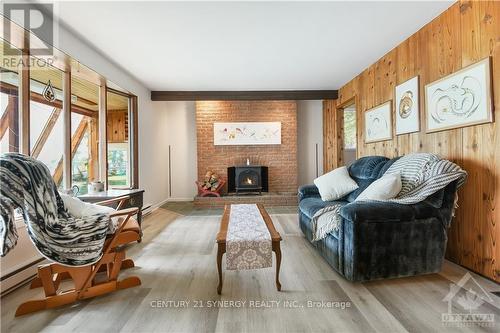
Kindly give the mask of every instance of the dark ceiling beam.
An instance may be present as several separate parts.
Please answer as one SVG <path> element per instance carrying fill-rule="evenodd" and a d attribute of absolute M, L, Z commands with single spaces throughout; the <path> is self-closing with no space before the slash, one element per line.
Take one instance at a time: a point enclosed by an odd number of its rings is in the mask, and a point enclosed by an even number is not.
<path fill-rule="evenodd" d="M 151 101 L 195 101 L 200 100 L 204 101 L 209 100 L 312 100 L 337 99 L 338 95 L 338 90 L 278 90 L 276 91 L 151 91 Z"/>

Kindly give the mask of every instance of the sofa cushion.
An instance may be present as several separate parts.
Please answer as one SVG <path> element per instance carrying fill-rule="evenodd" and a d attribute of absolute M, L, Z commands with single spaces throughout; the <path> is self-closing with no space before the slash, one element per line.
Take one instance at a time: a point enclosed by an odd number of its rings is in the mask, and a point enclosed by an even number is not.
<path fill-rule="evenodd" d="M 342 198 L 342 200 L 344 200 L 348 202 L 353 202 L 373 181 L 372 179 L 360 179 L 355 181 L 357 181 L 359 188 L 354 191 L 348 194 L 346 197 Z"/>
<path fill-rule="evenodd" d="M 357 183 L 350 176 L 346 167 L 344 166 L 333 170 L 315 179 L 314 178 L 314 183 L 317 187 L 321 196 L 321 199 L 325 201 L 331 201 L 336 200 L 357 189 L 358 187 Z"/>
<path fill-rule="evenodd" d="M 299 201 L 309 197 L 320 197 L 319 191 L 317 187 L 314 185 L 302 185 L 304 186 L 300 186 L 298 190 L 298 197 Z"/>
<path fill-rule="evenodd" d="M 358 189 L 350 193 L 345 197 L 341 199 L 352 203 L 373 181 L 383 176 L 386 171 L 399 157 L 391 159 L 381 156 L 366 156 L 368 157 L 363 157 L 355 161 L 348 169 L 350 175 L 357 183 L 359 187 Z"/>
<path fill-rule="evenodd" d="M 403 205 L 394 203 L 380 202 L 358 202 L 356 201 L 343 207 L 340 211 L 341 216 L 346 219 L 357 223 L 383 221 L 389 222 L 400 221 L 410 221 L 414 219 L 414 211 L 410 205 Z"/>
<path fill-rule="evenodd" d="M 367 222 L 389 222 L 408 221 L 424 219 L 435 217 L 440 217 L 441 215 L 438 209 L 424 202 L 411 205 L 406 205 L 389 202 L 364 202 L 363 201 L 350 203 L 342 207 L 339 214 L 345 219 L 358 223 Z"/>
<path fill-rule="evenodd" d="M 299 204 L 299 208 L 301 212 L 309 218 L 312 218 L 317 211 L 325 207 L 333 205 L 338 203 L 347 204 L 347 202 L 341 201 L 323 201 L 321 198 L 317 197 L 310 197 L 302 200 Z"/>
<path fill-rule="evenodd" d="M 401 190 L 402 187 L 401 176 L 398 172 L 394 174 L 386 175 L 382 177 L 373 181 L 356 199 L 355 201 L 362 201 L 375 200 L 382 201 L 395 198 Z"/>
<path fill-rule="evenodd" d="M 375 179 L 379 178 L 380 171 L 383 169 L 388 160 L 389 162 L 388 158 L 380 156 L 370 156 L 366 157 L 363 157 L 355 161 L 348 169 L 350 176 L 355 180 L 359 187 L 354 191 L 350 193 L 342 199 L 349 202 L 353 202 Z"/>
<path fill-rule="evenodd" d="M 363 157 L 355 161 L 349 168 L 349 173 L 353 179 L 357 180 L 356 181 L 364 179 L 369 179 L 373 180 L 379 177 L 380 170 L 384 167 L 385 163 L 390 160 L 386 157 L 380 156 L 366 156 L 368 157 Z"/>
<path fill-rule="evenodd" d="M 391 159 L 385 162 L 383 166 L 380 168 L 379 173 L 377 177 L 378 178 L 382 177 L 392 164 L 397 161 L 400 157 L 396 157 L 396 158 Z"/>

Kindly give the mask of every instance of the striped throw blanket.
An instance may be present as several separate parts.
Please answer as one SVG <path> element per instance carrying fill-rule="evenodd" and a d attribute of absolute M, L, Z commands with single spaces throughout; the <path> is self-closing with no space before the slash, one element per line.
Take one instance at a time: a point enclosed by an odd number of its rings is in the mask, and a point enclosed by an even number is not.
<path fill-rule="evenodd" d="M 0 256 L 4 256 L 15 247 L 18 237 L 14 221 L 14 210 L 20 210 L 30 238 L 37 249 L 46 258 L 64 265 L 74 266 L 87 265 L 97 262 L 101 257 L 107 232 L 113 225 L 110 221 L 109 214 L 97 214 L 82 218 L 73 217 L 68 212 L 58 192 L 49 170 L 44 164 L 30 157 L 15 153 L 7 153 L 0 156 Z"/>
<path fill-rule="evenodd" d="M 441 159 L 438 155 L 426 153 L 414 153 L 402 157 L 391 165 L 384 175 L 394 174 L 398 173 L 401 175 L 402 189 L 395 199 L 386 200 L 383 202 L 391 202 L 408 205 L 414 204 L 423 201 L 429 196 L 442 189 L 452 182 L 458 180 L 458 188 L 466 181 L 467 173 L 457 165 L 449 160 Z M 339 213 L 344 204 L 339 203 L 323 208 L 316 212 L 311 221 L 313 234 L 313 241 L 317 241 L 326 237 L 329 233 L 338 231 L 341 219 Z"/>

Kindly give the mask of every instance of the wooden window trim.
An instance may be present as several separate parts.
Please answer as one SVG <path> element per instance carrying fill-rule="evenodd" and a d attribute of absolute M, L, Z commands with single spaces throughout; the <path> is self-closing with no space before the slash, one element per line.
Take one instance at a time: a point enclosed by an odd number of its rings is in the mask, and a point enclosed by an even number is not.
<path fill-rule="evenodd" d="M 98 138 L 99 146 L 98 144 L 99 160 L 99 180 L 105 184 L 105 189 L 108 190 L 108 170 L 107 145 L 108 147 L 107 140 L 107 88 L 105 84 L 102 84 L 99 88 L 99 104 L 98 129 Z"/>
<path fill-rule="evenodd" d="M 130 110 L 132 122 L 128 125 L 131 127 L 130 134 L 132 145 L 131 150 L 132 148 L 132 181 L 131 186 L 136 189 L 139 188 L 139 161 L 138 138 L 138 100 L 137 96 L 132 96 L 130 99 L 130 103 L 131 107 Z"/>
<path fill-rule="evenodd" d="M 63 139 L 63 167 L 62 165 L 63 173 L 63 181 L 64 189 L 70 189 L 72 185 L 72 170 L 71 166 L 73 153 L 73 145 L 71 131 L 72 133 L 71 124 L 71 109 L 72 105 L 71 86 L 71 68 L 70 70 L 63 72 L 62 85 L 63 99 L 62 103 L 63 105 L 62 111 L 64 132 Z M 83 136 L 84 131 L 75 146 L 75 152 Z M 87 124 L 85 120 L 85 125 Z"/>
<path fill-rule="evenodd" d="M 129 187 L 135 189 L 139 188 L 139 162 L 138 139 L 138 99 L 136 95 L 129 94 L 107 87 L 106 89 L 107 93 L 119 95 L 128 99 L 128 111 L 129 131 L 128 135 L 129 139 L 129 152 L 130 150 L 129 163 L 130 172 L 129 179 Z M 106 164 L 107 162 L 107 156 L 108 152 L 107 148 L 108 144 L 107 121 L 106 118 Z M 107 174 L 108 170 L 106 170 L 106 189 L 109 188 L 108 183 L 108 176 Z M 106 109 L 106 116 L 107 114 L 107 107 Z"/>
<path fill-rule="evenodd" d="M 14 27 L 20 37 L 15 44 L 12 40 L 3 41 L 12 45 L 21 51 L 22 65 L 18 74 L 18 87 L 4 82 L 0 82 L 0 91 L 10 94 L 16 105 L 8 109 L 0 124 L 1 137 L 8 134 L 13 136 L 9 141 L 9 151 L 17 151 L 26 155 L 38 156 L 44 145 L 58 118 L 62 115 L 64 122 L 64 133 L 63 156 L 56 169 L 55 180 L 60 182 L 64 173 L 64 189 L 70 188 L 72 183 L 72 160 L 74 152 L 80 144 L 86 129 L 90 130 L 89 135 L 97 134 L 100 142 L 105 143 L 89 149 L 98 149 L 99 169 L 99 175 L 89 181 L 98 179 L 105 182 L 107 189 L 107 137 L 106 114 L 107 106 L 106 93 L 109 91 L 129 98 L 129 106 L 130 170 L 130 186 L 137 189 L 139 185 L 138 141 L 138 109 L 137 96 L 133 95 L 110 83 L 115 88 L 110 88 L 106 83 L 108 82 L 104 77 L 84 66 L 84 75 L 78 72 L 72 73 L 71 68 L 81 63 L 71 61 L 71 57 L 54 48 L 60 59 L 52 65 L 63 72 L 62 101 L 47 102 L 40 94 L 30 91 L 30 39 L 32 35 L 30 31 L 19 29 L 19 27 L 3 17 L 0 21 Z M 99 112 L 71 104 L 71 80 L 72 76 L 78 77 L 94 83 L 99 82 Z M 42 131 L 46 135 L 38 138 L 32 151 L 30 141 L 30 101 L 42 103 L 60 110 L 52 113 Z M 72 137 L 71 132 L 71 112 L 78 113 L 91 118 L 85 121 L 85 131 L 77 130 Z M 15 125 L 19 133 L 10 132 L 8 128 Z M 83 134 L 80 136 L 74 136 L 79 133 Z M 98 133 L 94 133 L 96 129 Z M 96 170 L 92 170 L 94 174 Z"/>
<path fill-rule="evenodd" d="M 62 101 L 58 100 L 51 102 L 46 101 L 43 96 L 35 92 L 30 92 L 30 96 L 29 100 L 32 101 L 48 105 L 53 107 L 62 109 L 63 105 Z M 98 112 L 73 104 L 71 106 L 71 111 L 85 116 L 90 117 L 97 118 Z M 0 91 L 7 94 L 12 95 L 18 97 L 18 89 L 17 87 L 1 81 L 0 86 Z"/>
<path fill-rule="evenodd" d="M 18 97 L 19 129 L 19 151 L 23 154 L 30 155 L 30 70 L 29 63 L 30 59 L 29 48 L 29 42 L 30 38 L 29 33 L 25 31 L 24 38 L 24 47 L 22 50 L 22 67 L 18 76 L 19 80 Z"/>

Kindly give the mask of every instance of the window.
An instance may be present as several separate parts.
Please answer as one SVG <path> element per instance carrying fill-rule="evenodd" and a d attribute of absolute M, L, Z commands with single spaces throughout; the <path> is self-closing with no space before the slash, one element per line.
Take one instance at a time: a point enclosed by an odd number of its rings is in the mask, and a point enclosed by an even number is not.
<path fill-rule="evenodd" d="M 98 180 L 99 167 L 98 144 L 98 114 L 99 86 L 92 83 L 73 76 L 71 80 L 72 103 L 71 114 L 71 124 L 72 134 L 71 141 L 72 159 L 71 163 L 72 177 L 72 186 L 76 185 L 79 190 L 79 194 L 84 194 L 88 193 L 88 183 Z"/>
<path fill-rule="evenodd" d="M 356 110 L 353 108 L 345 108 L 344 111 L 344 149 L 356 149 Z"/>
<path fill-rule="evenodd" d="M 21 52 L 15 49 L 14 55 L 4 55 L 4 42 L 0 40 L 0 51 L 2 58 L 0 70 L 0 79 L 1 83 L 0 96 L 0 152 L 19 152 L 19 127 L 18 98 L 18 89 L 19 83 L 18 68 Z"/>
<path fill-rule="evenodd" d="M 108 170 L 108 188 L 129 188 L 131 183 L 130 166 L 131 161 L 130 156 L 129 125 L 129 97 L 124 95 L 109 91 L 107 94 L 107 116 Z"/>
<path fill-rule="evenodd" d="M 30 61 L 30 89 L 31 93 L 30 100 L 30 152 L 33 157 L 43 162 L 49 169 L 57 185 L 62 185 L 63 171 L 63 151 L 64 127 L 62 113 L 62 80 L 63 72 L 55 68 L 50 66 L 43 61 L 38 59 L 32 58 Z M 49 98 L 49 95 L 53 95 L 53 99 Z"/>
<path fill-rule="evenodd" d="M 92 181 L 107 181 L 109 188 L 129 188 L 138 184 L 137 160 L 136 156 L 137 148 L 137 98 L 129 94 L 96 72 L 55 48 L 51 57 L 41 58 L 31 56 L 26 58 L 21 51 L 14 49 L 14 55 L 6 51 L 6 47 L 12 45 L 0 38 L 0 152 L 18 152 L 27 153 L 41 161 L 48 167 L 56 183 L 60 186 L 76 185 L 80 187 L 80 194 L 85 194 L 88 189 L 88 183 Z M 71 112 L 70 119 L 66 119 L 63 108 L 63 99 L 64 95 L 63 78 L 71 78 Z M 105 110 L 109 118 L 108 124 L 99 124 L 99 113 Z M 100 91 L 106 94 L 107 105 L 99 105 L 101 100 Z M 20 94 L 19 87 L 29 88 L 29 93 Z M 20 74 L 24 68 L 29 69 L 29 77 Z M 13 38 L 13 42 L 22 45 L 22 40 Z M 30 40 L 37 37 L 27 32 Z M 10 21 L 5 20 L 6 25 L 12 28 Z M 108 174 L 101 174 L 105 169 L 109 170 Z M 69 157 L 65 155 L 65 147 L 68 152 Z"/>

